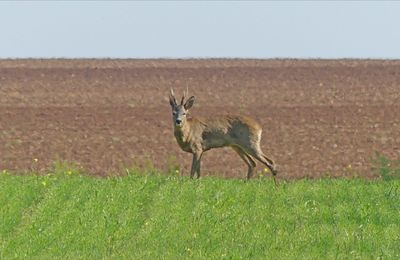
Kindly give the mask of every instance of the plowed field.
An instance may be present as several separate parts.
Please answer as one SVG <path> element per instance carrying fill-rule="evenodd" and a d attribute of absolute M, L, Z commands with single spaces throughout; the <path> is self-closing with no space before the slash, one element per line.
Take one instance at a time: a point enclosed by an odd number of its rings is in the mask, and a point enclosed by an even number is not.
<path fill-rule="evenodd" d="M 172 86 L 179 95 L 188 87 L 189 93 L 196 96 L 197 100 L 191 112 L 192 116 L 211 116 L 215 114 L 235 113 L 254 117 L 263 126 L 262 149 L 277 163 L 280 177 L 287 178 L 334 176 L 358 176 L 373 177 L 372 162 L 377 151 L 391 158 L 399 158 L 400 151 L 400 61 L 350 60 L 210 60 L 0 60 L 0 168 L 16 171 L 47 171 L 57 159 L 75 163 L 91 174 L 99 175 L 122 174 L 124 168 L 135 166 L 145 167 L 152 165 L 163 170 L 176 163 L 181 166 L 182 174 L 187 175 L 190 168 L 191 155 L 180 150 L 173 136 L 171 113 L 167 93 Z M 230 177 L 245 177 L 247 168 L 234 151 L 229 148 L 210 150 L 202 157 L 202 175 L 216 175 Z"/>

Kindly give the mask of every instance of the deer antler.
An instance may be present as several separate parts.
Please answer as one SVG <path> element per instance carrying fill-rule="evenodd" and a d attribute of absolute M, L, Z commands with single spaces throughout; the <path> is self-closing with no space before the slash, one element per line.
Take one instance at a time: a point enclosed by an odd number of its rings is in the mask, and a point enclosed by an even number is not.
<path fill-rule="evenodd" d="M 183 105 L 184 100 L 186 96 L 185 92 L 184 91 L 181 101 L 181 105 Z"/>
<path fill-rule="evenodd" d="M 181 105 L 183 105 L 184 100 L 188 95 L 188 86 L 186 83 L 186 91 L 184 93 L 181 101 Z"/>
<path fill-rule="evenodd" d="M 170 100 L 172 100 L 175 105 L 177 105 L 174 93 L 173 89 L 171 87 L 170 92 Z"/>

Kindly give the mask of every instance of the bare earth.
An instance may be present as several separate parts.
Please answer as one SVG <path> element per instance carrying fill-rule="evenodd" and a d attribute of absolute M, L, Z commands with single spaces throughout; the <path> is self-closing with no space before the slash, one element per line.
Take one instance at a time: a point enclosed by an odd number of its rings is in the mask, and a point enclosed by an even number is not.
<path fill-rule="evenodd" d="M 253 116 L 263 126 L 262 149 L 277 163 L 280 177 L 287 178 L 334 176 L 376 176 L 371 169 L 376 150 L 393 159 L 400 156 L 400 61 L 346 60 L 214 60 L 0 60 L 0 168 L 22 172 L 31 170 L 46 171 L 56 159 L 75 163 L 90 173 L 98 175 L 121 174 L 124 168 L 135 166 L 146 167 L 151 165 L 164 170 L 170 165 L 175 164 L 181 165 L 182 173 L 187 175 L 191 161 L 191 155 L 180 150 L 172 133 L 171 113 L 167 97 L 172 86 L 179 95 L 188 86 L 190 94 L 195 95 L 197 99 L 191 115 L 211 116 L 215 114 L 233 113 Z M 217 175 L 229 177 L 245 177 L 247 168 L 233 150 L 227 148 L 211 150 L 202 157 L 202 175 Z"/>

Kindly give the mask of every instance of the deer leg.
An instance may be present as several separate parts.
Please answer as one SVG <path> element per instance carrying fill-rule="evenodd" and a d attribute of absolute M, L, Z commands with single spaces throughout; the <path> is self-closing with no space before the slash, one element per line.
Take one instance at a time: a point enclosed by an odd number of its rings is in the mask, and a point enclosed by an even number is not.
<path fill-rule="evenodd" d="M 238 147 L 232 147 L 238 154 L 245 163 L 247 164 L 248 168 L 247 179 L 249 180 L 252 176 L 254 172 L 254 169 L 256 165 L 255 161 L 246 153 L 240 148 Z"/>
<path fill-rule="evenodd" d="M 202 154 L 203 153 L 193 153 L 193 157 L 192 161 L 191 172 L 190 177 L 193 178 L 196 172 L 198 179 L 200 176 L 200 162 Z"/>
<path fill-rule="evenodd" d="M 199 158 L 198 156 L 197 171 L 197 177 L 199 180 L 200 176 L 200 169 L 202 154 L 204 153 L 200 153 Z"/>
<path fill-rule="evenodd" d="M 201 158 L 198 160 L 196 172 L 197 174 L 197 179 L 201 178 L 200 177 L 200 172 Z"/>
<path fill-rule="evenodd" d="M 273 176 L 275 184 L 277 184 L 276 179 L 277 172 L 274 166 L 274 165 L 273 161 L 263 154 L 263 152 L 259 149 L 251 149 L 247 151 L 251 156 L 252 156 L 267 166 L 271 172 Z"/>
<path fill-rule="evenodd" d="M 193 179 L 194 174 L 196 170 L 196 167 L 197 163 L 195 154 L 193 154 L 192 164 L 191 167 L 190 178 Z"/>
<path fill-rule="evenodd" d="M 267 160 L 270 164 L 274 166 L 274 164 L 273 160 L 269 159 L 266 155 L 261 152 L 263 158 Z"/>
<path fill-rule="evenodd" d="M 246 153 L 244 153 L 245 157 L 250 161 L 251 165 L 251 170 L 250 168 L 247 175 L 247 179 L 249 179 L 253 176 L 254 170 L 256 166 L 256 163 L 252 157 Z"/>

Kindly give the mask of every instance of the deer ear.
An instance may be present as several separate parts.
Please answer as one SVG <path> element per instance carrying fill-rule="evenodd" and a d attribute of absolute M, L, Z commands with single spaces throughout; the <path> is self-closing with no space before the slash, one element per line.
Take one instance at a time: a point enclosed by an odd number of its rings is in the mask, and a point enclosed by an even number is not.
<path fill-rule="evenodd" d="M 193 106 L 195 99 L 195 98 L 196 97 L 192 96 L 185 102 L 184 107 L 187 111 L 189 109 Z"/>

